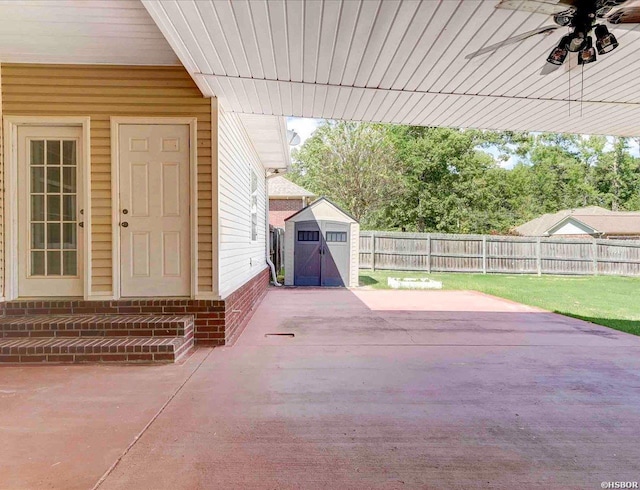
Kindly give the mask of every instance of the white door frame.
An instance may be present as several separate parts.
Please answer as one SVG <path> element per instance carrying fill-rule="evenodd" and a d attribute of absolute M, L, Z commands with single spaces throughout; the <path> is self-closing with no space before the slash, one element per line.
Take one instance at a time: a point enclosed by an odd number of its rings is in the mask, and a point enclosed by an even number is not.
<path fill-rule="evenodd" d="M 197 118 L 186 117 L 137 117 L 111 117 L 111 161 L 112 213 L 112 269 L 113 299 L 121 299 L 120 236 L 120 160 L 119 149 L 120 125 L 189 125 L 189 153 L 190 197 L 190 248 L 191 256 L 190 279 L 190 298 L 196 298 L 197 292 L 198 257 L 197 250 Z"/>
<path fill-rule="evenodd" d="M 4 124 L 5 198 L 4 202 L 5 218 L 4 222 L 5 244 L 4 271 L 5 275 L 4 288 L 4 299 L 8 301 L 18 298 L 18 281 L 19 277 L 18 266 L 19 255 L 18 240 L 18 126 L 59 126 L 82 127 L 82 144 L 81 163 L 83 171 L 84 213 L 84 238 L 83 283 L 84 299 L 88 299 L 91 295 L 91 200 L 90 117 L 64 116 L 10 116 L 4 115 Z"/>

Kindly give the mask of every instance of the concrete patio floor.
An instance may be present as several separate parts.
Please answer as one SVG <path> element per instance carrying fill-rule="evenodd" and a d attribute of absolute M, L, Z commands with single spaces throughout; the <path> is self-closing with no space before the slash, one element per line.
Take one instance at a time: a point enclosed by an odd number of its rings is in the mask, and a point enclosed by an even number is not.
<path fill-rule="evenodd" d="M 602 481 L 640 481 L 638 430 L 640 426 L 640 338 L 477 293 L 440 291 L 363 291 L 272 288 L 235 346 L 199 351 L 183 365 L 124 367 L 91 366 L 8 368 L 0 369 L 0 488 L 90 488 L 100 481 L 99 489 L 286 488 L 599 488 Z M 266 336 L 271 333 L 293 333 L 296 337 Z"/>

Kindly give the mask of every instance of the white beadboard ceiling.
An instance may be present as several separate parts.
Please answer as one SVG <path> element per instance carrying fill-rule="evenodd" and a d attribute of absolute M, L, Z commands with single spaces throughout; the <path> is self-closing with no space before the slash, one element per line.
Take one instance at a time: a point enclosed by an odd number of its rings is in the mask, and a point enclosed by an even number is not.
<path fill-rule="evenodd" d="M 115 1 L 93 0 L 0 0 L 0 62 L 31 63 L 160 65 L 179 65 L 180 61 L 139 0 L 119 0 Z"/>
<path fill-rule="evenodd" d="M 564 67 L 547 76 L 539 76 L 545 58 L 564 32 L 562 28 L 549 35 L 541 35 L 470 60 L 464 59 L 467 54 L 516 34 L 553 23 L 548 15 L 494 8 L 499 0 L 250 0 L 141 0 L 204 94 L 221 97 L 230 110 L 243 113 L 390 122 L 405 124 L 640 136 L 640 93 L 637 73 L 640 66 L 640 25 L 617 26 L 613 29 L 621 47 L 581 70 L 578 66 L 569 71 Z"/>

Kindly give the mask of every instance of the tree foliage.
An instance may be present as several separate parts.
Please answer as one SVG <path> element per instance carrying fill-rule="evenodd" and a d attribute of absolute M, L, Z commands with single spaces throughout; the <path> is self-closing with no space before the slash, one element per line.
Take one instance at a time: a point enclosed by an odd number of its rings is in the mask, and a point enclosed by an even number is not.
<path fill-rule="evenodd" d="M 616 210 L 640 210 L 640 159 L 630 155 L 628 139 L 555 134 L 535 134 L 420 127 L 344 122 L 326 122 L 293 155 L 292 179 L 317 194 L 327 196 L 359 219 L 364 227 L 394 230 L 466 233 L 505 233 L 515 226 L 542 214 L 568 208 L 597 205 Z M 510 158 L 518 162 L 510 168 L 504 168 L 503 163 Z"/>
<path fill-rule="evenodd" d="M 397 157 L 388 134 L 389 128 L 385 125 L 345 122 L 323 124 L 294 156 L 295 165 L 292 174 L 295 181 L 316 194 L 328 197 L 347 210 L 357 219 L 365 224 L 374 225 L 373 217 L 391 203 L 401 192 L 402 180 Z"/>

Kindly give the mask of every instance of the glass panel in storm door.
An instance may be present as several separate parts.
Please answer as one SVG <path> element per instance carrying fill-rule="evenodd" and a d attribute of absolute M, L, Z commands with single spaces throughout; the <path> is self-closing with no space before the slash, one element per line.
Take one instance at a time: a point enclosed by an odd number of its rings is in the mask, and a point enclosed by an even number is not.
<path fill-rule="evenodd" d="M 77 201 L 77 142 L 73 140 L 31 140 L 29 161 L 30 183 L 30 221 L 29 225 L 30 241 L 30 276 L 78 276 L 78 249 L 77 230 L 78 224 Z"/>

